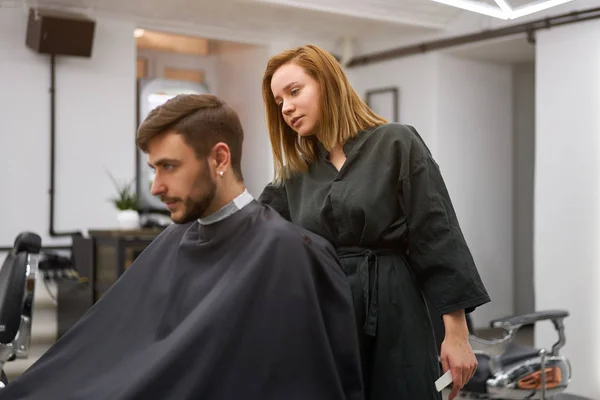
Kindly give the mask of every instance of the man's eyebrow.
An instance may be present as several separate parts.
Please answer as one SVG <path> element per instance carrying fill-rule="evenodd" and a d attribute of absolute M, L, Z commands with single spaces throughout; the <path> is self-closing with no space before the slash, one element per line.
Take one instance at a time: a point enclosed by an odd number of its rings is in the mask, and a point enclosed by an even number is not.
<path fill-rule="evenodd" d="M 178 164 L 179 162 L 179 160 L 168 158 L 162 158 L 156 161 L 152 164 L 149 161 L 148 163 L 149 167 L 154 168 L 154 166 L 158 166 L 168 164 Z"/>

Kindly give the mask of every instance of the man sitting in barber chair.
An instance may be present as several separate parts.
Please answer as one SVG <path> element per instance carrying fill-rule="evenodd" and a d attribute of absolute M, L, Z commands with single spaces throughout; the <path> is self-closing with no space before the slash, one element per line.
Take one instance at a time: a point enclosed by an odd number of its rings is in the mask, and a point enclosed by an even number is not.
<path fill-rule="evenodd" d="M 232 400 L 306 399 L 361 400 L 363 396 L 357 335 L 351 327 L 355 325 L 351 293 L 333 250 L 326 241 L 284 220 L 273 210 L 256 202 L 244 187 L 241 170 L 243 132 L 237 113 L 220 99 L 209 95 L 187 95 L 174 98 L 151 112 L 138 131 L 138 144 L 148 155 L 148 162 L 157 171 L 152 191 L 166 203 L 175 223 L 155 239 L 82 319 L 27 371 L 0 391 L 1 400 L 104 399 L 191 399 Z M 19 293 L 9 301 L 20 309 Z M 11 277 L 26 273 L 9 267 Z"/>

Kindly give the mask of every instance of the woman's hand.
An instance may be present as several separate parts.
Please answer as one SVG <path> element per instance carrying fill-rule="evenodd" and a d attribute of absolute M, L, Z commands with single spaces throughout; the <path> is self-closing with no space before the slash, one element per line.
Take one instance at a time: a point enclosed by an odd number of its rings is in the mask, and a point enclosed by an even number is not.
<path fill-rule="evenodd" d="M 469 335 L 464 310 L 460 310 L 443 316 L 445 328 L 445 338 L 441 346 L 441 362 L 444 373 L 451 369 L 452 379 L 452 390 L 447 400 L 452 400 L 457 396 L 459 392 L 475 373 L 477 366 L 477 360 L 471 347 L 469 341 Z"/>

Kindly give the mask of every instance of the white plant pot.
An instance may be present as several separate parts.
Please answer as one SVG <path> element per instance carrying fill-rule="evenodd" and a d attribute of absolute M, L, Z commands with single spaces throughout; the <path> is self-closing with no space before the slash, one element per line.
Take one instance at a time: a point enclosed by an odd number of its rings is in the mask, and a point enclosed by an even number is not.
<path fill-rule="evenodd" d="M 117 217 L 119 223 L 119 227 L 124 230 L 134 230 L 140 228 L 140 217 L 138 212 L 134 210 L 119 210 Z"/>

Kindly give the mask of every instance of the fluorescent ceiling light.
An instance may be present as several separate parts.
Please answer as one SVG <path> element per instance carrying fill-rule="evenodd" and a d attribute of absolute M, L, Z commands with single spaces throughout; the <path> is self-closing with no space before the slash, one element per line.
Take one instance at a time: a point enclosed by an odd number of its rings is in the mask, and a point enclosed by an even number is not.
<path fill-rule="evenodd" d="M 506 14 L 510 14 L 512 11 L 512 9 L 508 3 L 504 0 L 495 0 L 495 1 L 498 6 L 502 11 L 502 12 Z"/>
<path fill-rule="evenodd" d="M 497 18 L 505 20 L 518 18 L 538 12 L 573 1 L 574 0 L 549 0 L 541 1 L 518 8 L 513 10 L 506 0 L 495 0 L 495 4 L 499 7 L 495 7 L 477 0 L 433 0 L 435 2 L 455 7 L 469 11 Z"/>
<path fill-rule="evenodd" d="M 498 8 L 478 1 L 464 0 L 433 0 L 435 2 L 463 9 L 469 11 L 497 18 L 504 19 L 508 19 L 507 15 Z"/>
<path fill-rule="evenodd" d="M 536 3 L 524 6 L 517 9 L 511 12 L 510 18 L 513 19 L 521 17 L 538 12 L 567 3 L 574 0 L 547 0 Z"/>

